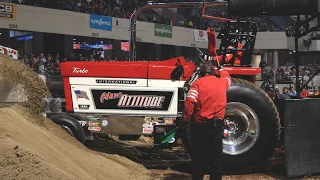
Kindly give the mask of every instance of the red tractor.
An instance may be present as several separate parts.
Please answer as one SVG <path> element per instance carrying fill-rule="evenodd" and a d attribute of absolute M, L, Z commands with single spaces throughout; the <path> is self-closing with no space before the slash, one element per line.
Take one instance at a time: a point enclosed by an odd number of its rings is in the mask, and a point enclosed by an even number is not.
<path fill-rule="evenodd" d="M 65 129 L 78 140 L 84 143 L 93 134 L 117 134 L 123 139 L 136 140 L 142 135 L 154 136 L 154 146 L 161 146 L 165 144 L 173 144 L 180 138 L 188 151 L 192 147 L 187 140 L 191 135 L 184 129 L 176 130 L 175 125 L 181 118 L 183 110 L 183 103 L 189 86 L 199 75 L 199 70 L 204 61 L 202 53 L 198 50 L 199 58 L 187 62 L 182 56 L 162 61 L 135 61 L 135 52 L 134 48 L 135 38 L 135 16 L 141 12 L 139 11 L 132 16 L 130 61 L 96 62 L 66 62 L 61 64 L 61 74 L 63 78 L 65 101 L 65 107 L 61 108 L 62 103 L 54 98 L 49 105 L 51 112 L 47 112 L 47 116 Z M 268 159 L 274 151 L 280 136 L 280 120 L 278 112 L 273 102 L 265 92 L 254 84 L 255 76 L 261 72 L 260 68 L 254 68 L 250 66 L 256 37 L 257 29 L 256 24 L 245 21 L 241 22 L 229 21 L 217 37 L 221 39 L 220 54 L 212 54 L 214 59 L 219 58 L 220 62 L 233 78 L 232 84 L 227 93 L 228 103 L 225 118 L 228 123 L 228 132 L 229 136 L 223 139 L 223 150 L 225 157 L 225 170 L 247 170 L 261 162 Z M 163 8 L 167 7 L 214 6 L 222 4 L 201 2 L 193 3 L 176 3 L 150 4 L 142 9 L 158 7 Z M 209 47 L 215 49 L 215 40 L 209 40 Z"/>

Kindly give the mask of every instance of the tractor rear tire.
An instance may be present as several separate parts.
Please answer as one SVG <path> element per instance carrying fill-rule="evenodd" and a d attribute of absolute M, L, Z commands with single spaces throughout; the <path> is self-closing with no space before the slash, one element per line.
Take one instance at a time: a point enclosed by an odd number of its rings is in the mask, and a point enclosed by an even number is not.
<path fill-rule="evenodd" d="M 242 138 L 243 142 L 239 141 L 234 141 L 235 144 L 229 144 L 228 139 L 224 137 L 223 144 L 223 149 L 224 153 L 223 162 L 224 172 L 231 173 L 242 173 L 251 171 L 255 167 L 257 168 L 267 161 L 274 151 L 277 145 L 280 135 L 280 121 L 279 114 L 273 102 L 267 94 L 260 88 L 254 84 L 248 81 L 240 79 L 232 79 L 232 83 L 227 93 L 227 98 L 228 102 L 226 110 L 226 114 L 225 118 L 228 118 L 229 112 L 239 112 L 244 109 L 248 111 L 240 113 L 249 119 L 248 124 L 243 126 L 238 126 L 239 134 L 243 130 L 244 134 L 250 134 L 246 138 Z M 182 134 L 181 138 L 186 150 L 191 153 L 192 144 L 190 140 L 191 138 L 190 127 L 182 129 L 184 136 Z M 237 120 L 242 118 L 232 118 Z M 247 144 L 251 139 L 251 143 Z M 239 139 L 241 139 L 241 135 Z"/>

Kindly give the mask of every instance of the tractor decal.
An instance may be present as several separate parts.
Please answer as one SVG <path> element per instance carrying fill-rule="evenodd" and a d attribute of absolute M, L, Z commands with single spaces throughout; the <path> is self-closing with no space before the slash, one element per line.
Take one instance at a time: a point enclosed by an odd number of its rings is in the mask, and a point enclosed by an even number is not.
<path fill-rule="evenodd" d="M 137 91 L 129 90 L 131 91 L 125 90 L 107 90 L 109 91 L 101 90 L 92 90 L 92 94 L 94 102 L 96 109 L 115 109 L 148 110 L 163 110 L 167 111 L 171 103 L 171 100 L 173 96 L 173 92 L 171 91 L 165 92 L 167 91 Z"/>
<path fill-rule="evenodd" d="M 147 107 L 154 108 L 161 108 L 163 103 L 165 99 L 165 96 L 146 96 L 130 95 L 125 94 L 121 95 L 120 99 L 118 102 L 118 106 L 121 107 L 144 107 L 149 108 Z"/>

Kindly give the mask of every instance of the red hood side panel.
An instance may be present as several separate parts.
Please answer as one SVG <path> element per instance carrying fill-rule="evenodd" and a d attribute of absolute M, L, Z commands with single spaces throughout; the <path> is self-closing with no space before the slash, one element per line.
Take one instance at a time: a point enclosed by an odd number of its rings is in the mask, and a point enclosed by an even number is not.
<path fill-rule="evenodd" d="M 180 60 L 180 63 L 184 68 L 184 75 L 181 80 L 183 80 L 184 81 L 189 79 L 195 67 L 192 61 L 185 62 L 187 61 L 182 57 L 176 57 L 178 58 L 173 58 L 168 60 L 161 61 L 157 61 L 149 62 L 148 75 L 148 79 L 158 79 L 171 80 L 171 74 L 175 68 L 176 68 L 179 63 L 178 59 Z"/>
<path fill-rule="evenodd" d="M 122 61 L 117 61 L 115 62 L 67 62 L 61 63 L 61 75 L 64 77 L 97 77 L 120 78 L 138 78 L 147 79 L 148 62 L 139 61 L 133 62 L 126 61 L 120 62 Z"/>

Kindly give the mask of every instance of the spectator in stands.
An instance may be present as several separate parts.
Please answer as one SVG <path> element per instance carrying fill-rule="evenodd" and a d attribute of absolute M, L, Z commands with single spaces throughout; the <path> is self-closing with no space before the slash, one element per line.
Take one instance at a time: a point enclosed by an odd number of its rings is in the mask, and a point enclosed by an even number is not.
<path fill-rule="evenodd" d="M 47 58 L 46 64 L 47 66 L 50 62 L 51 64 L 52 56 L 48 55 Z"/>
<path fill-rule="evenodd" d="M 54 64 L 50 61 L 48 62 L 47 63 L 45 67 L 45 75 L 48 76 L 53 74 L 55 69 L 54 68 Z"/>
<path fill-rule="evenodd" d="M 56 57 L 54 64 L 54 68 L 57 69 L 61 68 L 60 67 L 60 63 L 59 58 Z"/>
<path fill-rule="evenodd" d="M 288 94 L 289 92 L 287 87 L 284 87 L 281 94 L 279 94 L 278 99 L 291 99 L 289 95 Z"/>
<path fill-rule="evenodd" d="M 91 56 L 90 54 L 89 61 L 95 61 L 95 60 L 92 54 Z"/>
<path fill-rule="evenodd" d="M 319 91 L 318 87 L 314 87 L 313 97 L 314 96 L 318 96 L 319 95 Z"/>
<path fill-rule="evenodd" d="M 310 96 L 310 94 L 306 88 L 305 88 L 301 91 L 300 96 L 302 98 L 306 98 Z"/>
<path fill-rule="evenodd" d="M 39 57 L 39 61 L 43 62 L 44 64 L 46 61 L 46 60 L 44 56 L 44 53 L 41 53 Z"/>
<path fill-rule="evenodd" d="M 61 60 L 60 59 L 60 54 L 58 52 L 55 57 L 55 59 Z"/>
<path fill-rule="evenodd" d="M 188 26 L 189 28 L 193 28 L 194 26 L 192 21 L 190 19 L 188 22 Z"/>
<path fill-rule="evenodd" d="M 46 71 L 45 62 L 41 61 L 38 61 L 37 65 L 38 63 L 38 69 L 35 69 L 37 73 L 41 75 L 45 75 L 46 73 Z"/>
<path fill-rule="evenodd" d="M 290 96 L 297 96 L 297 93 L 294 87 L 291 87 L 290 90 L 291 91 L 287 94 Z"/>
<path fill-rule="evenodd" d="M 29 67 L 36 71 L 37 71 L 38 67 L 39 69 L 38 65 L 37 61 L 39 61 L 35 58 L 37 57 L 31 56 L 32 59 L 31 60 L 29 64 Z"/>

